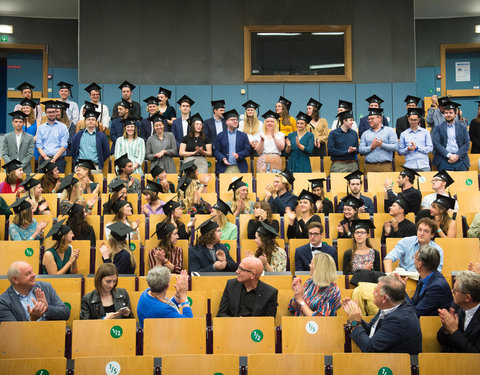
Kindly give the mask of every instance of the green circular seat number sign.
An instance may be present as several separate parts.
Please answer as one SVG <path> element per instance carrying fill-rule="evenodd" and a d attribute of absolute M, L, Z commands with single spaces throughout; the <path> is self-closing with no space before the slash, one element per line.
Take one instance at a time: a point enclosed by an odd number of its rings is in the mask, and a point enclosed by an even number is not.
<path fill-rule="evenodd" d="M 37 375 L 49 375 L 49 371 L 48 371 L 45 369 L 41 369 L 39 370 L 34 374 Z"/>
<path fill-rule="evenodd" d="M 27 257 L 31 257 L 32 256 L 34 252 L 32 248 L 26 248 L 25 250 L 25 254 Z"/>
<path fill-rule="evenodd" d="M 189 300 L 190 306 L 192 306 L 193 302 L 192 298 L 191 297 L 187 297 L 188 302 Z"/>
<path fill-rule="evenodd" d="M 130 243 L 130 250 L 133 251 L 136 249 L 136 245 L 134 243 Z"/>
<path fill-rule="evenodd" d="M 111 336 L 116 339 L 121 337 L 123 334 L 123 328 L 117 325 L 111 328 L 110 333 Z"/>
<path fill-rule="evenodd" d="M 67 302 L 64 302 L 64 303 L 69 309 L 70 311 L 71 309 L 71 304 Z"/>
<path fill-rule="evenodd" d="M 387 367 L 383 367 L 378 370 L 378 375 L 393 375 L 393 373 L 391 369 Z"/>
<path fill-rule="evenodd" d="M 225 243 L 225 245 L 228 251 L 230 251 L 231 246 L 227 243 Z"/>
<path fill-rule="evenodd" d="M 209 161 L 208 160 L 207 164 L 210 169 L 211 166 L 211 162 Z"/>
<path fill-rule="evenodd" d="M 252 341 L 257 342 L 259 342 L 263 340 L 263 332 L 260 330 L 256 329 L 251 332 L 251 337 Z"/>
<path fill-rule="evenodd" d="M 466 178 L 465 183 L 467 186 L 471 186 L 473 183 L 472 179 L 467 179 Z"/>

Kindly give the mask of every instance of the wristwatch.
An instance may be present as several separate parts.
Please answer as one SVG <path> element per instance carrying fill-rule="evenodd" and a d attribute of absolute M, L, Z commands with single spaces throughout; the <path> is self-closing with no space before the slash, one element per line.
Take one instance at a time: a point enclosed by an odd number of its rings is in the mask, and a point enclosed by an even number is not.
<path fill-rule="evenodd" d="M 357 320 L 352 321 L 348 320 L 347 323 L 350 324 L 352 328 L 354 328 L 360 325 L 362 323 L 359 321 L 355 321 Z"/>
<path fill-rule="evenodd" d="M 300 307 L 300 308 L 306 304 L 303 300 L 302 302 L 299 303 Z"/>

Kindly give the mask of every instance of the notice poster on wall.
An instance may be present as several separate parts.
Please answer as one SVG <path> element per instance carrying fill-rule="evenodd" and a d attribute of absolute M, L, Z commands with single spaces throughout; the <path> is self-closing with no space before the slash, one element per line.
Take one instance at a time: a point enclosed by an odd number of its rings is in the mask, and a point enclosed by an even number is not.
<path fill-rule="evenodd" d="M 470 62 L 455 62 L 456 82 L 468 82 L 471 80 L 470 77 Z"/>

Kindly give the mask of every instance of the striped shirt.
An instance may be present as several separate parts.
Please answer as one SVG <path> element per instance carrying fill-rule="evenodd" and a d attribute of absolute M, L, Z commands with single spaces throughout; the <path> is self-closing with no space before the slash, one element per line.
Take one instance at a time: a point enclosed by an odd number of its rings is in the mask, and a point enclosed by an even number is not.
<path fill-rule="evenodd" d="M 115 144 L 115 159 L 117 159 L 126 153 L 128 157 L 133 163 L 137 163 L 140 165 L 132 172 L 135 174 L 139 174 L 143 175 L 142 165 L 145 159 L 145 142 L 142 137 L 138 137 L 132 140 L 128 140 L 123 137 L 118 138 Z"/>
<path fill-rule="evenodd" d="M 315 284 L 312 278 L 309 278 L 304 285 L 304 292 L 303 297 L 305 302 L 313 312 L 313 316 L 336 316 L 336 311 L 340 308 L 341 302 L 341 295 L 340 290 L 337 285 L 333 283 L 326 287 L 321 287 Z M 297 316 L 303 315 L 303 314 L 299 305 L 297 309 L 293 308 L 294 297 L 292 298 L 288 307 L 289 312 L 293 313 Z"/>

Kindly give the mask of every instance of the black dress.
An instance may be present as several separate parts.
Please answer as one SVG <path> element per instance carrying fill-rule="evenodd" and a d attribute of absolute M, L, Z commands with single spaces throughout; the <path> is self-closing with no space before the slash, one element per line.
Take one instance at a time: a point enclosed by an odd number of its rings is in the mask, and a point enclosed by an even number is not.
<path fill-rule="evenodd" d="M 73 240 L 89 240 L 91 246 L 95 246 L 96 242 L 96 238 L 94 230 L 92 226 L 88 225 L 89 226 L 86 226 L 84 230 L 79 233 L 74 233 L 74 237 Z"/>
<path fill-rule="evenodd" d="M 320 210 L 317 210 L 317 213 L 324 213 L 325 217 L 329 215 L 329 213 L 334 213 L 333 204 L 329 199 L 325 198 L 324 198 L 322 202 L 323 208 L 320 212 Z"/>
<path fill-rule="evenodd" d="M 190 239 L 190 235 L 191 234 L 187 233 L 185 224 L 183 223 L 181 223 L 177 228 L 179 239 L 183 240 L 188 239 L 186 240 Z"/>
<path fill-rule="evenodd" d="M 247 225 L 247 235 L 248 239 L 255 239 L 255 234 L 257 231 L 260 226 L 261 228 L 261 222 L 258 220 L 250 219 Z M 265 220 L 264 222 L 267 224 L 271 226 L 279 233 L 279 222 L 276 220 L 269 221 Z"/>
<path fill-rule="evenodd" d="M 293 225 L 289 225 L 287 231 L 287 236 L 289 239 L 292 238 L 308 238 L 308 225 L 313 222 L 320 222 L 321 224 L 321 219 L 318 215 L 314 215 L 306 222 L 304 222 L 303 219 L 297 220 L 297 218 L 295 218 Z"/>

